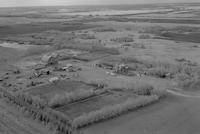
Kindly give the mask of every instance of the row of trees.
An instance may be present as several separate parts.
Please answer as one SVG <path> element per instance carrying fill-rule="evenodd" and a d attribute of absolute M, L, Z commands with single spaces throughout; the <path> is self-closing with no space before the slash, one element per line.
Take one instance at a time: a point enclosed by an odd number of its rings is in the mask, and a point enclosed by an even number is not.
<path fill-rule="evenodd" d="M 134 42 L 134 41 L 132 37 L 116 37 L 118 38 L 113 38 L 109 40 L 111 41 L 120 43 L 127 42 Z"/>
<path fill-rule="evenodd" d="M 92 89 L 91 90 L 87 89 L 89 90 L 80 90 L 77 92 L 68 92 L 61 94 L 57 94 L 55 95 L 51 98 L 50 99 L 48 102 L 48 105 L 51 107 L 57 107 L 67 104 L 79 101 L 85 99 L 90 98 L 88 97 L 96 96 L 105 92 L 105 90 L 104 89 L 98 90 L 96 91 Z"/>
<path fill-rule="evenodd" d="M 80 128 L 96 122 L 98 122 L 102 120 L 106 120 L 120 115 L 129 111 L 143 107 L 156 101 L 160 99 L 159 98 L 157 95 L 153 95 L 151 96 L 140 96 L 137 98 L 129 98 L 124 102 L 120 104 L 112 105 L 104 107 L 102 109 L 95 111 L 90 112 L 90 113 L 83 114 L 83 115 L 78 117 L 73 120 L 73 126 L 77 127 L 75 128 Z"/>
<path fill-rule="evenodd" d="M 34 98 L 26 94 L 20 93 L 15 93 L 9 92 L 4 89 L 0 89 L 1 95 L 3 97 L 13 104 L 14 104 L 22 110 L 33 118 L 42 122 L 47 125 L 52 126 L 56 129 L 56 131 L 66 134 L 72 134 L 75 132 L 75 128 L 72 126 L 72 122 L 70 118 L 69 118 L 61 112 L 55 111 L 50 108 L 44 103 L 39 99 Z"/>

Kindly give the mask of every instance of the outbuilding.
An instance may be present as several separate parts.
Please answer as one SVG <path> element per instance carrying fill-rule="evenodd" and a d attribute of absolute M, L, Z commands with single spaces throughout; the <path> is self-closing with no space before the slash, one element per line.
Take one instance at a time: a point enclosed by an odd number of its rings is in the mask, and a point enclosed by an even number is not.
<path fill-rule="evenodd" d="M 59 64 L 58 63 L 58 54 L 56 53 L 50 53 L 52 54 L 47 54 L 43 56 L 41 60 L 43 61 L 41 62 L 43 62 L 47 65 Z"/>

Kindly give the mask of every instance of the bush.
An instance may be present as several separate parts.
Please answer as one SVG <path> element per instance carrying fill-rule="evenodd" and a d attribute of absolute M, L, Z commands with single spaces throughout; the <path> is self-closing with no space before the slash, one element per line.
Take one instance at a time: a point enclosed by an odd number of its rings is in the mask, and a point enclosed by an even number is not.
<path fill-rule="evenodd" d="M 127 44 L 123 44 L 122 47 L 128 47 L 132 46 L 132 44 L 126 43 Z"/>
<path fill-rule="evenodd" d="M 110 39 L 110 41 L 122 43 L 125 42 L 134 42 L 133 38 L 131 37 L 120 37 L 116 38 Z"/>
<path fill-rule="evenodd" d="M 87 34 L 81 34 L 80 33 L 79 38 L 82 39 L 88 40 L 95 39 L 97 38 L 93 35 Z"/>
<path fill-rule="evenodd" d="M 99 88 L 104 88 L 108 86 L 108 84 L 103 80 L 89 80 L 91 81 L 87 82 L 89 85 Z"/>
<path fill-rule="evenodd" d="M 146 49 L 146 48 L 145 44 L 141 43 L 134 43 L 132 46 L 132 48 L 137 48 Z"/>
<path fill-rule="evenodd" d="M 139 36 L 139 39 L 150 39 L 151 37 L 151 36 L 147 34 L 143 34 Z"/>
<path fill-rule="evenodd" d="M 176 58 L 175 61 L 182 63 L 185 65 L 192 66 L 197 66 L 197 63 L 195 62 L 190 61 L 192 60 L 187 60 L 184 58 Z"/>
<path fill-rule="evenodd" d="M 130 31 L 132 31 L 132 28 L 128 27 L 129 28 L 125 28 L 125 30 Z"/>
<path fill-rule="evenodd" d="M 104 59 L 98 63 L 102 66 L 108 67 L 112 69 L 113 69 L 114 66 L 118 64 L 126 64 L 128 67 L 130 71 L 136 71 L 136 73 L 141 73 L 139 74 L 147 75 L 155 77 L 164 78 L 175 78 L 176 76 L 177 75 L 181 73 L 191 76 L 198 75 L 194 73 L 196 72 L 200 72 L 200 71 L 197 66 L 193 66 L 186 64 L 181 64 L 177 65 L 175 64 L 165 63 L 158 61 L 153 61 L 140 59 L 133 57 L 129 57 L 117 56 L 119 57 L 114 56 L 116 57 L 112 57 L 105 59 Z M 199 71 L 197 71 L 198 69 Z"/>
<path fill-rule="evenodd" d="M 120 53 L 118 49 L 116 48 L 109 48 L 102 46 L 92 46 L 92 48 L 88 51 L 92 52 L 96 53 L 94 52 L 99 53 L 105 53 L 113 55 L 119 55 Z"/>
<path fill-rule="evenodd" d="M 184 58 L 176 58 L 175 61 L 180 62 L 186 62 L 188 61 Z"/>
<path fill-rule="evenodd" d="M 162 98 L 167 97 L 168 93 L 165 89 L 155 89 L 151 91 L 151 95 L 155 95 L 159 97 L 160 98 Z"/>
<path fill-rule="evenodd" d="M 113 28 L 98 28 L 100 29 L 96 29 L 93 31 L 98 32 L 116 32 L 118 31 Z"/>
<path fill-rule="evenodd" d="M 187 71 L 186 67 L 187 68 L 189 69 L 188 66 L 182 65 L 178 65 L 166 63 L 156 62 L 158 63 L 156 63 L 150 68 L 146 70 L 148 73 L 148 75 L 157 77 L 162 78 L 172 78 L 176 77 L 176 75 L 182 72 L 186 72 Z M 191 71 L 188 70 L 188 71 L 191 72 Z"/>
<path fill-rule="evenodd" d="M 200 86 L 200 77 L 198 72 L 194 73 L 192 76 L 191 74 L 189 75 L 186 73 L 181 73 L 176 76 L 176 80 L 177 80 L 179 86 L 184 89 L 187 90 L 199 90 Z"/>
<path fill-rule="evenodd" d="M 141 81 L 135 81 L 129 85 L 128 86 L 128 90 L 130 90 L 134 92 L 135 94 L 139 95 L 150 96 L 152 91 L 153 91 L 154 88 L 151 84 L 145 83 Z"/>
<path fill-rule="evenodd" d="M 161 78 L 171 78 L 172 76 L 171 77 L 172 74 L 170 73 L 174 73 L 173 72 L 166 68 L 162 67 L 155 67 L 157 68 L 153 68 L 148 71 L 148 74 L 151 76 L 155 76 Z"/>
<path fill-rule="evenodd" d="M 144 29 L 145 30 L 141 33 L 147 33 L 159 35 L 164 31 L 167 31 L 169 29 L 159 26 L 154 26 L 152 27 L 151 27 Z"/>
<path fill-rule="evenodd" d="M 38 55 L 41 54 L 48 52 L 52 50 L 52 48 L 48 46 L 32 46 L 28 48 L 25 53 L 24 56 Z"/>

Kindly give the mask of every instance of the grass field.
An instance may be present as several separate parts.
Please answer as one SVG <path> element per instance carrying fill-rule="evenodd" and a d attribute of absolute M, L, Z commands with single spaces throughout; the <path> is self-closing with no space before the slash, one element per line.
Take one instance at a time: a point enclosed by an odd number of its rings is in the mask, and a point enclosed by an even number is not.
<path fill-rule="evenodd" d="M 74 119 L 77 117 L 90 112 L 98 110 L 106 106 L 112 105 L 116 104 L 121 103 L 127 99 L 128 97 L 132 97 L 137 99 L 137 97 L 136 95 L 132 93 L 120 92 L 108 92 L 98 96 L 94 97 L 90 99 L 84 100 L 82 102 L 74 103 L 55 109 L 62 112 L 68 115 Z"/>
<path fill-rule="evenodd" d="M 59 81 L 55 83 L 44 85 L 37 87 L 29 89 L 25 92 L 29 92 L 27 93 L 34 95 L 39 95 L 44 97 L 45 98 L 51 97 L 56 94 L 62 94 L 66 92 L 75 92 L 79 91 L 81 92 L 83 90 L 88 90 L 96 88 L 94 87 L 93 87 L 82 82 L 69 80 L 67 81 Z"/>
<path fill-rule="evenodd" d="M 53 134 L 53 132 L 51 132 L 46 128 L 42 125 L 37 123 L 36 121 L 28 119 L 24 114 L 17 110 L 16 112 L 16 107 L 8 106 L 9 105 L 1 100 L 0 103 L 0 127 L 1 125 L 0 133 L 5 134 L 36 134 L 34 133 L 41 134 L 48 133 Z"/>

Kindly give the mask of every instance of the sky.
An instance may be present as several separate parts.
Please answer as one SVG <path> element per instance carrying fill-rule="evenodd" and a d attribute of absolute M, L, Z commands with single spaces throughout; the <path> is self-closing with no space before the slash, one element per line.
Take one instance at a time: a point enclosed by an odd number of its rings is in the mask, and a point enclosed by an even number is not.
<path fill-rule="evenodd" d="M 100 5 L 117 4 L 137 4 L 154 3 L 171 3 L 188 2 L 200 2 L 200 0 L 0 0 L 0 7 L 20 6 L 46 6 L 51 5 L 49 6 L 58 5 L 97 5 L 102 4 Z"/>

